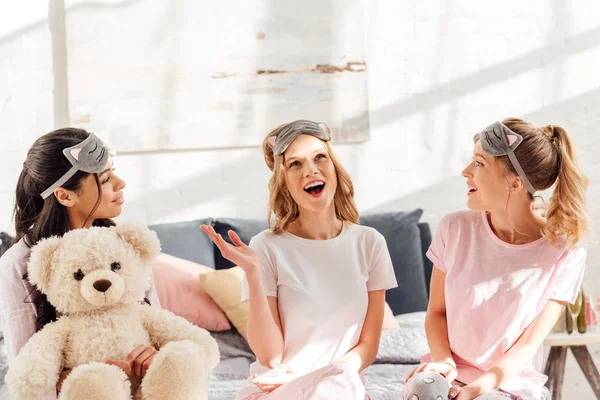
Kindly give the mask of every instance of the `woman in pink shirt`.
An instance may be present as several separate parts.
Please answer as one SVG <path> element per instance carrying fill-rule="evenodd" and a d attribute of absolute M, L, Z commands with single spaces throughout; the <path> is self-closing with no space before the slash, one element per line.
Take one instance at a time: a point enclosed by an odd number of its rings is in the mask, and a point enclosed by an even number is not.
<path fill-rule="evenodd" d="M 409 375 L 404 391 L 404 399 L 515 399 L 530 400 L 549 399 L 549 394 L 544 385 L 547 377 L 541 373 L 544 339 L 559 318 L 565 304 L 575 301 L 583 276 L 587 249 L 580 243 L 588 228 L 588 221 L 585 211 L 587 179 L 578 167 L 569 137 L 564 129 L 557 126 L 536 127 L 522 120 L 511 118 L 491 125 L 474 137 L 475 146 L 473 161 L 462 171 L 468 186 L 468 210 L 444 216 L 428 253 L 435 266 L 431 281 L 431 296 L 425 324 L 431 352 L 423 357 L 422 364 Z M 545 219 L 531 211 L 536 191 L 547 189 L 555 185 Z"/>
<path fill-rule="evenodd" d="M 114 225 L 111 219 L 118 216 L 122 212 L 124 182 L 114 172 L 112 156 L 109 150 L 100 139 L 82 129 L 66 128 L 56 130 L 38 138 L 29 150 L 17 183 L 14 214 L 16 237 L 14 243 L 0 259 L 0 315 L 9 364 L 29 338 L 46 324 L 57 319 L 56 311 L 43 295 L 28 283 L 26 271 L 31 247 L 41 240 L 51 236 L 61 236 L 71 229 Z M 156 351 L 153 347 L 138 346 L 125 360 L 106 360 L 123 369 L 132 378 L 143 376 Z M 160 306 L 155 292 L 152 288 L 147 297 L 150 304 Z M 57 377 L 57 392 L 70 371 L 64 370 Z M 56 393 L 49 393 L 47 399 L 56 398 Z"/>

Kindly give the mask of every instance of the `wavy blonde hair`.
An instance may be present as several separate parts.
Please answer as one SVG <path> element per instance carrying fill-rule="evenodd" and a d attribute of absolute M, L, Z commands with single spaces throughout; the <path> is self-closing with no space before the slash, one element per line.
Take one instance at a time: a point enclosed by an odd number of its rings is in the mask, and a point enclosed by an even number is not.
<path fill-rule="evenodd" d="M 283 125 L 281 125 L 270 131 L 263 142 L 263 149 L 265 161 L 269 169 L 273 172 L 268 185 L 270 194 L 269 198 L 268 213 L 269 228 L 275 233 L 280 233 L 286 231 L 290 224 L 298 218 L 299 214 L 298 206 L 288 191 L 284 189 L 285 185 L 285 177 L 283 164 L 285 160 L 285 153 L 279 156 L 274 154 L 272 148 L 267 142 L 267 138 L 274 135 Z M 344 168 L 334 152 L 330 142 L 323 142 L 325 148 L 335 168 L 337 179 L 337 186 L 334 198 L 335 213 L 337 218 L 343 221 L 357 224 L 359 220 L 359 215 L 354 200 L 354 188 L 350 176 Z M 273 213 L 275 216 L 275 220 L 272 224 L 271 217 Z"/>
<path fill-rule="evenodd" d="M 575 156 L 570 138 L 566 131 L 561 126 L 549 125 L 542 127 L 537 127 L 530 123 L 516 118 L 507 118 L 503 122 L 508 128 L 522 136 L 524 141 L 515 149 L 515 155 L 532 185 L 537 190 L 545 190 L 555 184 L 546 213 L 547 222 L 541 233 L 554 245 L 556 237 L 567 236 L 567 247 L 571 248 L 580 241 L 589 230 L 589 222 L 586 212 L 587 189 L 589 180 L 581 170 Z M 500 157 L 507 170 L 514 174 L 517 174 L 507 156 Z"/>

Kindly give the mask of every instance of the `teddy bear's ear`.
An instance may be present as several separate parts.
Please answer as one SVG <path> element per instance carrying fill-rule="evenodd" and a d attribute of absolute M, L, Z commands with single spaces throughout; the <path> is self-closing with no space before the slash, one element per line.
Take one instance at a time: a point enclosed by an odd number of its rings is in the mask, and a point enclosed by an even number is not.
<path fill-rule="evenodd" d="M 53 254 L 60 247 L 61 238 L 57 237 L 51 237 L 40 240 L 36 245 L 32 247 L 31 254 L 28 263 L 28 279 L 30 283 L 38 288 L 43 293 L 45 293 L 49 283 L 51 275 L 51 262 Z"/>
<path fill-rule="evenodd" d="M 155 232 L 143 225 L 130 223 L 123 223 L 111 228 L 115 230 L 118 236 L 123 240 L 131 245 L 138 256 L 145 262 L 149 261 L 159 255 L 161 249 L 160 246 L 160 242 Z"/>

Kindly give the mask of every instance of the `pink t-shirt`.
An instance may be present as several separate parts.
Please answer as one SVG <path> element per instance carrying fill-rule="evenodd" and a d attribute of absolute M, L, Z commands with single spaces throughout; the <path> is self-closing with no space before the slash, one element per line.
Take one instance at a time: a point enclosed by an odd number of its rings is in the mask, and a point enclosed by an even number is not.
<path fill-rule="evenodd" d="M 538 315 L 548 300 L 574 302 L 583 278 L 586 255 L 585 247 L 579 244 L 569 251 L 565 248 L 563 239 L 560 246 L 554 247 L 544 238 L 522 245 L 513 245 L 500 240 L 493 232 L 483 211 L 463 211 L 447 215 L 443 218 L 427 254 L 437 268 L 446 273 L 445 286 L 446 312 L 450 347 L 457 365 L 459 374 L 457 379 L 467 384 L 475 380 L 503 356 Z M 541 398 L 541 389 L 548 378 L 541 373 L 543 354 L 542 345 L 529 365 L 501 389 L 527 400 Z M 422 361 L 428 361 L 431 355 L 425 355 Z"/>

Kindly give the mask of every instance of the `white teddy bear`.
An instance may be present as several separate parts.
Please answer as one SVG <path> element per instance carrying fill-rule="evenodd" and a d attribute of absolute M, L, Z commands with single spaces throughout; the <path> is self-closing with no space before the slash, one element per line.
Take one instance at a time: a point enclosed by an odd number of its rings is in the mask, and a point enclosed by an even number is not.
<path fill-rule="evenodd" d="M 33 247 L 28 267 L 29 280 L 45 295 L 61 316 L 58 320 L 49 324 L 31 337 L 10 366 L 6 378 L 9 391 L 17 400 L 38 400 L 54 391 L 62 368 L 73 369 L 63 383 L 59 400 L 121 400 L 130 399 L 159 400 L 191 400 L 207 398 L 207 375 L 220 362 L 217 343 L 208 332 L 165 310 L 143 304 L 145 293 L 150 288 L 152 272 L 150 262 L 160 253 L 160 244 L 155 233 L 144 227 L 126 224 L 113 227 L 95 227 L 70 231 L 61 238 L 54 237 L 43 240 Z M 116 366 L 103 363 L 108 358 L 122 360 L 140 344 L 155 347 L 158 351 L 141 383 L 130 382 L 124 371 Z"/>

